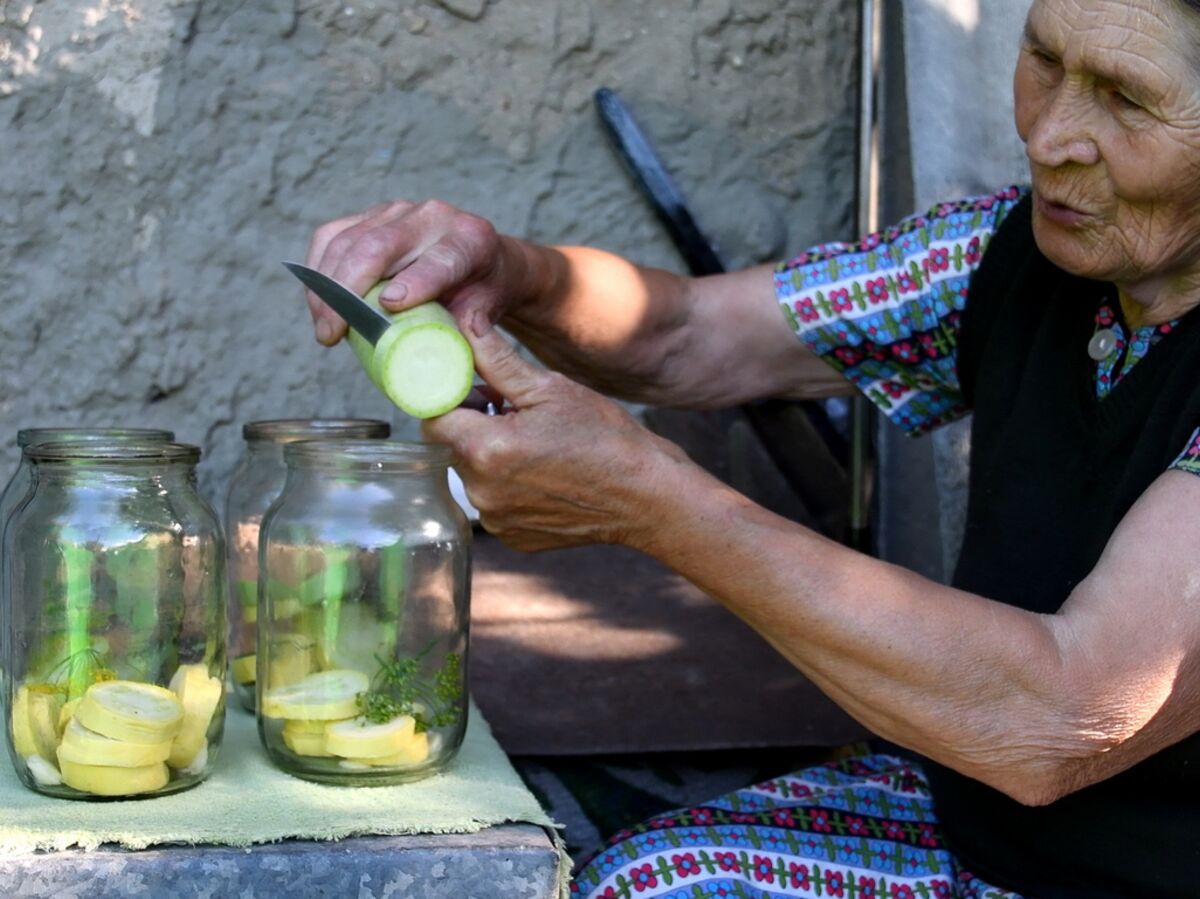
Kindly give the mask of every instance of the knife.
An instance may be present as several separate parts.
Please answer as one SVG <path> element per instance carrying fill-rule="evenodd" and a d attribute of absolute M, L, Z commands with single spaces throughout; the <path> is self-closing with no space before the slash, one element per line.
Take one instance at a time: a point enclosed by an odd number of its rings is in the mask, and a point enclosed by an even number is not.
<path fill-rule="evenodd" d="M 391 320 L 352 291 L 332 278 L 314 269 L 295 262 L 283 262 L 284 266 L 309 289 L 346 321 L 348 325 L 373 346 L 391 325 Z"/>

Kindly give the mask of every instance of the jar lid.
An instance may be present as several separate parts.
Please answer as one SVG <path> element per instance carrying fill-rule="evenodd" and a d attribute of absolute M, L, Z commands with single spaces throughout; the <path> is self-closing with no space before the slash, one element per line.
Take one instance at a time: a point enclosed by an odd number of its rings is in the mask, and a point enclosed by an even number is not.
<path fill-rule="evenodd" d="M 342 418 L 315 418 L 311 419 L 284 419 L 249 422 L 243 425 L 243 437 L 248 441 L 262 441 L 274 443 L 288 443 L 300 440 L 327 438 L 388 438 L 392 429 L 388 422 L 374 419 Z"/>
<path fill-rule="evenodd" d="M 22 449 L 32 444 L 57 442 L 169 442 L 174 440 L 174 432 L 167 430 L 140 428 L 109 427 L 99 428 L 64 427 L 38 427 L 18 430 L 16 440 L 17 446 Z"/>
<path fill-rule="evenodd" d="M 448 446 L 439 444 L 385 440 L 322 439 L 301 441 L 289 444 L 284 449 L 284 458 L 289 465 L 375 470 L 412 470 L 448 467 L 452 460 L 452 452 Z"/>
<path fill-rule="evenodd" d="M 79 443 L 57 442 L 32 444 L 24 448 L 24 456 L 37 464 L 50 463 L 182 463 L 195 464 L 200 458 L 201 450 L 195 445 L 167 442 L 103 442 L 96 441 Z"/>

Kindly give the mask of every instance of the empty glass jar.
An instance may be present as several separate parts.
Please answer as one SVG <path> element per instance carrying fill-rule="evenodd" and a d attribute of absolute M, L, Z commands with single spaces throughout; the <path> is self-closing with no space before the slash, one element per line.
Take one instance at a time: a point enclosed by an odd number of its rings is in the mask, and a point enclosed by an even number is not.
<path fill-rule="evenodd" d="M 200 783 L 211 771 L 223 734 L 226 608 L 223 541 L 217 517 L 196 490 L 197 448 L 174 443 L 89 443 L 32 443 L 23 451 L 32 479 L 31 489 L 10 517 L 4 532 L 4 602 L 11 616 L 0 646 L 8 673 L 6 737 L 12 761 L 23 784 L 36 791 L 65 798 L 121 798 L 169 793 Z"/>
<path fill-rule="evenodd" d="M 441 769 L 458 751 L 465 729 L 471 533 L 466 517 L 451 496 L 446 474 L 451 454 L 446 447 L 417 443 L 321 440 L 289 444 L 284 451 L 288 469 L 284 490 L 263 521 L 260 550 L 257 686 L 259 734 L 272 760 L 285 771 L 306 779 L 335 784 L 374 785 L 418 779 Z"/>
<path fill-rule="evenodd" d="M 282 490 L 286 473 L 283 450 L 287 443 L 318 438 L 384 439 L 390 435 L 390 425 L 385 421 L 369 419 L 289 419 L 251 422 L 244 425 L 243 434 L 246 441 L 246 452 L 230 480 L 225 511 L 225 529 L 228 545 L 231 606 L 229 648 L 234 689 L 242 706 L 252 713 L 255 706 L 257 593 L 259 532 L 263 515 Z"/>

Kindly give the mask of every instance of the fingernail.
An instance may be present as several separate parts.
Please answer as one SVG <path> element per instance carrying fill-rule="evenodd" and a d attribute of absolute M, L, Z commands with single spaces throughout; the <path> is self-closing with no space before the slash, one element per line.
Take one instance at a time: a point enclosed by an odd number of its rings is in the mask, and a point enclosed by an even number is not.
<path fill-rule="evenodd" d="M 333 331 L 329 322 L 322 318 L 317 321 L 315 328 L 317 340 L 322 343 L 327 343 L 332 339 Z"/>
<path fill-rule="evenodd" d="M 480 337 L 486 334 L 491 328 L 491 323 L 487 315 L 480 311 L 475 311 L 471 316 L 469 327 L 474 336 Z"/>
<path fill-rule="evenodd" d="M 403 301 L 406 297 L 408 292 L 406 284 L 401 283 L 391 282 L 380 295 L 381 302 L 386 303 L 395 303 Z"/>

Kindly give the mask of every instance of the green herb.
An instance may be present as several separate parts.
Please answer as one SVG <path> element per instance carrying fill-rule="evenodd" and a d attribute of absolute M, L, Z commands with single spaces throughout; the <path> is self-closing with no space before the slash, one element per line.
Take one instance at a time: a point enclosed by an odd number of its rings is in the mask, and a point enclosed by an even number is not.
<path fill-rule="evenodd" d="M 46 683 L 70 698 L 73 690 L 79 695 L 90 685 L 97 682 L 117 679 L 116 673 L 107 666 L 107 654 L 89 646 L 67 656 L 48 671 L 45 677 Z"/>
<path fill-rule="evenodd" d="M 434 727 L 447 727 L 457 722 L 462 713 L 461 656 L 457 653 L 448 653 L 442 667 L 430 678 L 421 677 L 420 663 L 433 647 L 432 643 L 416 656 L 386 660 L 376 655 L 379 668 L 372 680 L 370 691 L 357 694 L 357 703 L 361 714 L 367 722 L 381 724 L 401 715 L 410 715 L 416 720 L 416 732 L 422 732 Z"/>

